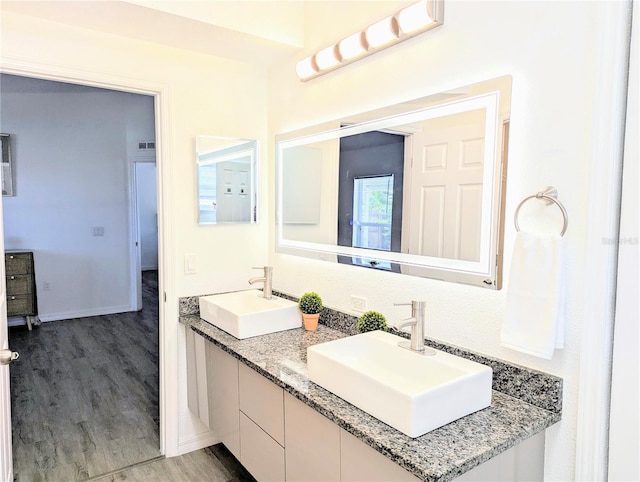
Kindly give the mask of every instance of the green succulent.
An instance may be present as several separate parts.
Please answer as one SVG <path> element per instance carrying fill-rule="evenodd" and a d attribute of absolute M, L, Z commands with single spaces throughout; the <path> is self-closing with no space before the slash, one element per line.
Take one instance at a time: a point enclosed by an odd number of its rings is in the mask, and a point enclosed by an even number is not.
<path fill-rule="evenodd" d="M 376 330 L 386 330 L 387 326 L 387 322 L 385 316 L 378 312 L 374 311 L 368 311 L 359 317 L 357 323 L 357 328 L 359 332 L 363 333 Z"/>
<path fill-rule="evenodd" d="M 314 292 L 309 292 L 302 295 L 299 301 L 298 306 L 301 312 L 307 314 L 316 314 L 321 312 L 323 308 L 322 298 L 318 294 Z"/>

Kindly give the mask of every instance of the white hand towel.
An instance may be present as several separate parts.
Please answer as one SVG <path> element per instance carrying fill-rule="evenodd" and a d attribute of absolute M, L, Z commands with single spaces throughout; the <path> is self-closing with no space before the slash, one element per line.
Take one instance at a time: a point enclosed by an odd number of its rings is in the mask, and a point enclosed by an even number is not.
<path fill-rule="evenodd" d="M 541 235 L 519 231 L 515 240 L 507 292 L 506 312 L 500 339 L 502 345 L 508 348 L 546 359 L 551 359 L 555 348 L 564 348 L 564 275 L 563 237 L 556 235 Z"/>

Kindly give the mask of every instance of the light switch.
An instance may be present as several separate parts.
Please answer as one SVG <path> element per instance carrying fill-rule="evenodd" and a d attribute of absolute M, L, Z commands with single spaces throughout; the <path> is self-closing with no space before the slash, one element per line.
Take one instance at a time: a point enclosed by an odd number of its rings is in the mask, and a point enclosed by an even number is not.
<path fill-rule="evenodd" d="M 186 254 L 184 258 L 184 273 L 187 274 L 195 274 L 197 271 L 197 256 L 194 254 Z"/>

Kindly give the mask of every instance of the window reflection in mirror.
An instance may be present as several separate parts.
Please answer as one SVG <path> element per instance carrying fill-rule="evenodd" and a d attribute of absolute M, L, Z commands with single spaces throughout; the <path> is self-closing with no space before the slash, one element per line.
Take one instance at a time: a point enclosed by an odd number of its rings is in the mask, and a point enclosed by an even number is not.
<path fill-rule="evenodd" d="M 506 163 L 507 129 L 510 113 L 511 78 L 507 76 L 354 116 L 331 123 L 277 137 L 277 230 L 276 249 L 280 252 L 440 279 L 500 289 L 501 279 L 503 173 Z M 312 157 L 314 176 L 304 176 L 305 167 Z M 298 211 L 296 223 L 287 214 L 292 205 Z M 313 215 L 306 216 L 305 206 L 314 206 Z M 299 189 L 301 182 L 307 187 L 312 179 L 314 188 Z"/>
<path fill-rule="evenodd" d="M 256 140 L 236 139 L 199 135 L 196 139 L 196 146 L 198 177 L 198 218 L 200 224 L 243 223 L 253 223 L 257 222 L 256 201 L 256 175 L 258 152 L 258 144 Z"/>

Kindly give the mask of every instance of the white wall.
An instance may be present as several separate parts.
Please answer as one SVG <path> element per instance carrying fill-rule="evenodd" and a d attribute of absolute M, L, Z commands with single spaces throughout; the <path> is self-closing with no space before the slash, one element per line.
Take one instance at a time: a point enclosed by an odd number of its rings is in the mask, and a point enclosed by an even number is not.
<path fill-rule="evenodd" d="M 444 26 L 308 82 L 297 82 L 294 73 L 295 61 L 361 27 L 342 20 L 339 2 L 311 2 L 307 5 L 309 50 L 270 72 L 270 130 L 273 135 L 401 101 L 508 74 L 513 76 L 509 163 L 506 199 L 505 251 L 505 273 L 507 282 L 514 235 L 513 213 L 520 200 L 548 185 L 555 185 L 571 219 L 566 237 L 567 257 L 566 309 L 567 340 L 565 349 L 557 352 L 549 362 L 500 347 L 499 338 L 505 307 L 505 290 L 495 292 L 478 288 L 351 267 L 282 255 L 270 249 L 276 276 L 274 288 L 295 295 L 311 290 L 319 292 L 329 306 L 349 311 L 351 293 L 367 297 L 369 309 L 381 311 L 392 321 L 406 317 L 406 309 L 392 307 L 393 303 L 417 298 L 428 302 L 427 333 L 430 337 L 564 377 L 563 420 L 547 431 L 545 480 L 573 480 L 575 471 L 581 331 L 584 320 L 585 284 L 598 281 L 584 279 L 591 260 L 585 250 L 586 225 L 591 215 L 587 210 L 588 191 L 590 154 L 599 134 L 592 131 L 594 86 L 601 75 L 621 80 L 623 73 L 604 69 L 595 61 L 596 39 L 603 29 L 624 30 L 601 21 L 602 13 L 612 2 L 477 2 L 447 1 Z M 611 278 L 612 266 L 600 274 L 603 283 Z M 615 196 L 615 192 L 598 192 L 597 196 Z"/>
<path fill-rule="evenodd" d="M 266 175 L 261 178 L 258 212 L 263 217 L 257 225 L 198 226 L 197 219 L 195 136 L 199 134 L 258 139 L 266 146 L 266 73 L 264 69 L 237 62 L 101 33 L 6 12 L 1 17 L 1 68 L 6 71 L 30 71 L 51 75 L 140 89 L 154 90 L 162 93 L 156 107 L 164 138 L 159 138 L 158 168 L 162 183 L 161 230 L 164 263 L 160 289 L 166 293 L 167 301 L 161 308 L 161 339 L 163 355 L 161 377 L 165 395 L 161 407 L 167 424 L 164 431 L 167 455 L 174 455 L 212 441 L 205 428 L 187 409 L 183 329 L 178 325 L 178 297 L 248 287 L 247 280 L 256 273 L 250 267 L 266 264 L 267 258 L 266 193 Z M 184 254 L 196 254 L 197 274 L 184 275 Z M 64 9 L 64 1 L 58 7 Z"/>
<path fill-rule="evenodd" d="M 640 414 L 638 409 L 640 405 L 640 355 L 637 350 L 640 337 L 640 303 L 637 298 L 640 291 L 640 193 L 640 142 L 637 135 L 640 130 L 640 31 L 640 9 L 636 3 L 633 13 L 632 42 L 630 57 L 629 94 L 627 101 L 629 108 L 626 121 L 625 154 L 623 168 L 624 174 L 620 232 L 618 240 L 618 269 L 611 401 L 611 422 L 609 436 L 609 481 L 621 481 L 640 480 L 640 461 L 637 456 L 640 451 Z"/>
<path fill-rule="evenodd" d="M 136 124 L 138 130 L 153 138 L 153 98 L 101 89 L 77 88 L 12 76 L 4 76 L 0 87 L 2 105 L 1 128 L 12 135 L 16 196 L 4 198 L 4 232 L 6 249 L 33 249 L 36 269 L 39 315 L 42 321 L 49 321 L 132 310 L 130 301 L 129 256 L 130 238 L 128 216 L 129 190 L 126 152 L 128 126 Z M 104 236 L 93 236 L 93 227 L 103 227 Z"/>

